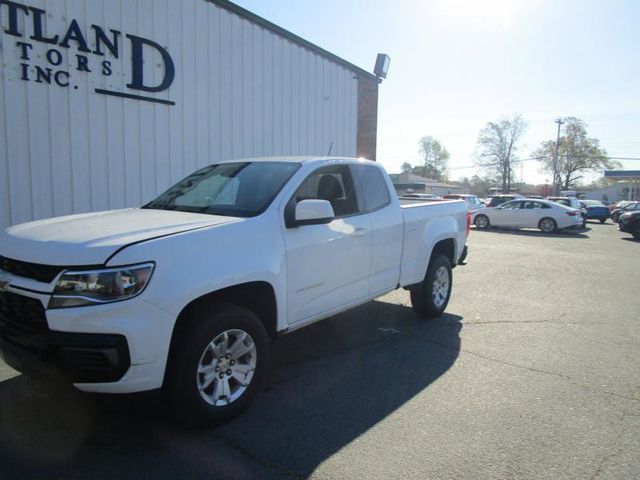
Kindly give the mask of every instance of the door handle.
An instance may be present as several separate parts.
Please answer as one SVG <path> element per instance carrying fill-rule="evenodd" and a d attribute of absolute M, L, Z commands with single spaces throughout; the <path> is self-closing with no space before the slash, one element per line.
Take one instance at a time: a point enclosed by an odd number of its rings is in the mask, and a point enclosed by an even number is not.
<path fill-rule="evenodd" d="M 367 232 L 368 230 L 365 228 L 356 228 L 352 233 L 351 235 L 354 237 L 360 237 L 364 236 Z"/>

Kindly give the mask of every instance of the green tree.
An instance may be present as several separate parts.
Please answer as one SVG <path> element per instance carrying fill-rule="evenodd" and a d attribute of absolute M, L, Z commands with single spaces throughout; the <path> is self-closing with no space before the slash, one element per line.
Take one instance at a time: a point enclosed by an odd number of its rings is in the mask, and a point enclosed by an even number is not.
<path fill-rule="evenodd" d="M 552 175 L 558 179 L 558 189 L 566 190 L 576 186 L 580 179 L 584 177 L 585 173 L 617 167 L 621 164 L 608 160 L 606 149 L 600 148 L 598 139 L 588 137 L 586 129 L 587 125 L 581 120 L 575 117 L 568 117 L 564 119 L 563 135 L 559 138 L 557 161 L 555 156 L 556 140 L 543 141 L 533 155 L 541 161 L 541 170 Z"/>
<path fill-rule="evenodd" d="M 404 162 L 401 166 L 401 173 L 406 174 L 412 173 L 412 170 L 413 168 L 411 164 L 407 162 Z"/>
<path fill-rule="evenodd" d="M 474 175 L 470 180 L 470 192 L 475 195 L 482 197 L 486 196 L 489 192 L 489 188 L 496 186 L 496 180 L 490 176 L 486 176 L 482 177 L 478 175 Z"/>
<path fill-rule="evenodd" d="M 431 136 L 425 136 L 418 141 L 419 151 L 423 158 L 423 165 L 414 167 L 413 172 L 424 177 L 431 178 L 441 181 L 445 180 L 448 161 L 450 157 L 449 153 L 440 141 Z"/>
<path fill-rule="evenodd" d="M 478 148 L 476 156 L 476 164 L 497 176 L 504 192 L 509 192 L 515 166 L 518 162 L 517 153 L 520 141 L 526 129 L 527 124 L 519 113 L 510 118 L 503 117 L 494 122 L 489 122 L 480 132 L 478 139 Z"/>

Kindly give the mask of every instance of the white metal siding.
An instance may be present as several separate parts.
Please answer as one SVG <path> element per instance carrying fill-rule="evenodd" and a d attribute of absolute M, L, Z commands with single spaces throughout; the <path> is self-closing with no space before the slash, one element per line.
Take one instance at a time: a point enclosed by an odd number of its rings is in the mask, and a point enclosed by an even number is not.
<path fill-rule="evenodd" d="M 356 156 L 357 80 L 351 70 L 205 0 L 16 0 L 23 4 L 47 10 L 43 34 L 63 36 L 74 17 L 94 50 L 90 24 L 121 31 L 119 59 L 88 54 L 92 73 L 75 72 L 76 42 L 68 49 L 29 40 L 32 30 L 32 19 L 19 15 L 20 30 L 27 34 L 19 38 L 3 33 L 9 22 L 5 5 L 0 10 L 0 226 L 70 213 L 119 208 L 142 204 L 199 167 L 222 159 L 276 155 L 325 155 L 333 141 L 332 155 Z M 139 93 L 176 102 L 171 106 L 96 94 L 95 87 L 132 93 L 125 85 L 131 81 L 128 33 L 153 40 L 168 50 L 175 64 L 176 76 L 169 90 L 155 94 Z M 30 64 L 46 66 L 45 50 L 52 47 L 61 51 L 65 59 L 58 68 L 71 72 L 71 84 L 68 88 L 20 80 L 20 53 L 15 41 L 33 42 Z M 160 54 L 145 56 L 145 78 L 161 81 L 164 70 Z M 101 77 L 99 61 L 113 60 L 113 76 Z"/>

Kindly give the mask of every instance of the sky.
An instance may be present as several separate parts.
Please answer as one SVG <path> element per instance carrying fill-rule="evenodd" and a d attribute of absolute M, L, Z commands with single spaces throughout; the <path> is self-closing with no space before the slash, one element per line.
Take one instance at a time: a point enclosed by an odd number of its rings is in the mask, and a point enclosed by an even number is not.
<path fill-rule="evenodd" d="M 379 89 L 378 159 L 390 173 L 398 172 L 402 163 L 420 164 L 417 139 L 428 134 L 438 138 L 450 152 L 449 178 L 455 180 L 482 172 L 473 166 L 478 134 L 487 122 L 519 112 L 529 124 L 518 154 L 527 159 L 543 140 L 555 139 L 557 126 L 553 119 L 574 115 L 586 121 L 589 136 L 598 138 L 610 157 L 640 157 L 640 0 L 395 0 L 326 0 L 319 2 L 288 0 L 236 0 L 237 4 L 371 72 L 378 52 L 391 56 L 390 72 Z M 544 183 L 551 178 L 541 172 L 538 161 L 524 161 L 515 176 L 529 183 Z M 640 169 L 640 160 L 621 161 L 626 169 Z"/>

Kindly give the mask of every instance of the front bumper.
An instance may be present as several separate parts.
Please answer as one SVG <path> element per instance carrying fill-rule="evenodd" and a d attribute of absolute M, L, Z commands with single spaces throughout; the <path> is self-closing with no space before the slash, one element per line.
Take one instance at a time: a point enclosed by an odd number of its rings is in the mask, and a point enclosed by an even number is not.
<path fill-rule="evenodd" d="M 7 305 L 0 304 L 0 328 L 0 354 L 10 366 L 29 375 L 59 380 L 73 385 L 83 391 L 107 393 L 130 393 L 154 389 L 162 386 L 171 337 L 176 317 L 139 297 L 118 303 L 85 307 L 45 310 L 50 294 L 30 292 L 11 285 L 0 296 L 12 295 L 18 307 L 6 309 Z M 14 314 L 11 309 L 22 313 Z"/>
<path fill-rule="evenodd" d="M 618 230 L 621 232 L 628 233 L 632 233 L 630 228 L 632 223 L 631 221 L 627 221 L 627 222 L 620 221 L 618 224 Z"/>
<path fill-rule="evenodd" d="M 38 378 L 58 380 L 73 383 L 85 383 L 118 382 L 130 367 L 129 348 L 125 337 L 121 335 L 71 333 L 64 332 L 48 331 L 31 334 L 17 333 L 9 327 L 0 319 L 0 355 L 9 366 L 21 372 Z"/>
<path fill-rule="evenodd" d="M 458 261 L 458 265 L 464 265 L 466 264 L 465 261 L 467 257 L 468 253 L 468 245 L 465 245 L 461 255 Z"/>

